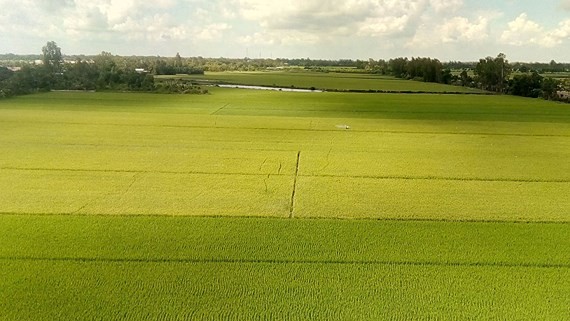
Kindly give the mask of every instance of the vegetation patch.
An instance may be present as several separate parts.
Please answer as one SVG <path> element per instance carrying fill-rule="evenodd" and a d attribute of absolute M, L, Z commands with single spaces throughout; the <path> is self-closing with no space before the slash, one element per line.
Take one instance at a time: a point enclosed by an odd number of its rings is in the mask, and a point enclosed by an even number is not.
<path fill-rule="evenodd" d="M 1 215 L 0 222 L 7 230 L 0 237 L 3 245 L 0 251 L 0 283 L 3 289 L 0 299 L 0 311 L 6 320 L 26 319 L 38 320 L 63 316 L 67 319 L 115 318 L 119 313 L 126 319 L 154 318 L 231 319 L 270 318 L 353 319 L 380 319 L 398 317 L 427 320 L 435 316 L 443 318 L 519 318 L 540 315 L 550 319 L 564 318 L 567 314 L 569 281 L 567 224 L 459 223 L 423 222 L 200 218 L 45 216 L 23 216 Z"/>
<path fill-rule="evenodd" d="M 148 93 L 86 92 L 52 92 L 0 100 L 0 257 L 0 314 L 5 320 L 88 319 L 263 319 L 533 319 L 565 319 L 568 314 L 570 283 L 569 250 L 570 174 L 570 111 L 565 104 L 508 96 L 465 95 L 308 93 L 255 91 L 209 87 L 209 95 L 168 95 Z"/>

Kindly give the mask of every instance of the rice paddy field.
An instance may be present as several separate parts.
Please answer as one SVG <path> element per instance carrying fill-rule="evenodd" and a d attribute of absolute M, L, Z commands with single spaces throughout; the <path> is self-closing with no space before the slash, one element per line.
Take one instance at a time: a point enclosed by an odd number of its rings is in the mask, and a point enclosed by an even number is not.
<path fill-rule="evenodd" d="M 347 91 L 349 90 L 399 92 L 433 92 L 442 93 L 446 92 L 451 93 L 483 93 L 480 90 L 471 88 L 399 79 L 393 77 L 373 74 L 351 73 L 321 72 L 293 71 L 257 71 L 255 72 L 206 72 L 205 75 L 177 76 L 174 78 L 179 78 L 216 83 L 235 84 L 259 86 L 264 86 L 304 88 L 313 88 L 321 90 Z M 172 76 L 158 76 L 157 80 L 172 78 Z"/>
<path fill-rule="evenodd" d="M 570 121 L 569 105 L 508 96 L 413 94 L 294 93 L 212 88 L 209 95 L 181 95 L 51 92 L 0 101 L 0 320 L 268 320 L 570 320 Z"/>

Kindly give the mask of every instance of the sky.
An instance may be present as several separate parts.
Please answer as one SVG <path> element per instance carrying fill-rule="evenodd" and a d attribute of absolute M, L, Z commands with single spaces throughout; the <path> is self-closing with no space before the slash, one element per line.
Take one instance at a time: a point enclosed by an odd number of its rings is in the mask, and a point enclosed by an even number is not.
<path fill-rule="evenodd" d="M 65 54 L 98 54 L 104 51 L 119 55 L 173 56 L 177 53 L 184 57 L 192 56 L 242 58 L 380 59 L 399 57 L 430 57 L 445 61 L 474 61 L 484 57 L 505 53 L 510 61 L 539 62 L 570 62 L 570 0 L 288 0 L 160 0 L 146 1 L 124 0 L 0 0 L 0 53 L 39 54 L 47 41 L 55 41 Z"/>

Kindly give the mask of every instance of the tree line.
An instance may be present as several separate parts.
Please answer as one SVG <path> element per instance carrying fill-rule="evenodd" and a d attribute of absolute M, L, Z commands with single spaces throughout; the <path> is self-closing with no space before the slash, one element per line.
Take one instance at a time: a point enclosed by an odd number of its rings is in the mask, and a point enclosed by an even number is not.
<path fill-rule="evenodd" d="M 390 75 L 398 78 L 471 87 L 493 92 L 536 98 L 540 97 L 550 100 L 569 100 L 558 96 L 559 92 L 564 91 L 564 84 L 560 80 L 547 76 L 542 76 L 546 72 L 565 72 L 570 71 L 570 66 L 566 64 L 560 64 L 552 61 L 548 64 L 541 64 L 535 63 L 526 65 L 520 63 L 510 64 L 505 55 L 501 53 L 495 57 L 485 57 L 474 63 L 463 63 L 457 62 L 443 63 L 436 59 L 428 58 L 395 58 L 388 61 L 382 60 L 375 61 L 371 59 L 359 67 L 369 72 Z"/>
<path fill-rule="evenodd" d="M 533 63 L 526 64 L 518 63 L 511 64 L 503 53 L 493 57 L 482 58 L 477 62 L 449 62 L 443 63 L 436 59 L 424 57 L 403 57 L 387 60 L 312 60 L 308 58 L 294 59 L 255 59 L 209 58 L 197 57 L 183 58 L 178 54 L 174 57 L 124 57 L 105 52 L 95 56 L 64 56 L 55 42 L 49 42 L 43 47 L 40 55 L 17 56 L 12 54 L 0 55 L 0 62 L 10 60 L 15 68 L 0 67 L 0 98 L 40 91 L 59 90 L 109 90 L 202 93 L 207 91 L 192 85 L 189 81 L 178 80 L 156 81 L 155 76 L 160 75 L 193 74 L 204 74 L 204 71 L 247 71 L 266 70 L 276 68 L 300 68 L 314 71 L 357 72 L 389 75 L 399 78 L 420 81 L 472 87 L 499 93 L 547 99 L 559 99 L 557 92 L 564 90 L 562 81 L 543 75 L 547 72 L 570 71 L 570 65 L 553 62 L 547 64 Z M 37 59 L 38 63 L 29 62 Z"/>
<path fill-rule="evenodd" d="M 537 70 L 523 69 L 513 69 L 519 66 L 514 66 L 509 63 L 505 55 L 501 53 L 496 58 L 488 57 L 481 59 L 474 69 L 475 79 L 481 88 L 492 91 L 527 97 L 531 97 L 536 98 L 540 97 L 550 100 L 560 100 L 558 92 L 564 89 L 560 80 L 550 77 L 541 76 Z"/>
<path fill-rule="evenodd" d="M 174 82 L 155 82 L 155 75 L 198 74 L 203 74 L 204 70 L 185 63 L 179 55 L 169 59 L 164 58 L 142 59 L 135 57 L 125 57 L 115 56 L 108 52 L 103 52 L 99 55 L 87 58 L 64 59 L 61 50 L 55 42 L 48 42 L 42 49 L 42 53 L 38 63 L 20 63 L 17 68 L 0 67 L 0 98 L 52 90 L 96 90 L 133 91 L 147 91 L 193 93 L 205 93 L 206 90 L 193 86 L 188 82 L 181 80 Z"/>

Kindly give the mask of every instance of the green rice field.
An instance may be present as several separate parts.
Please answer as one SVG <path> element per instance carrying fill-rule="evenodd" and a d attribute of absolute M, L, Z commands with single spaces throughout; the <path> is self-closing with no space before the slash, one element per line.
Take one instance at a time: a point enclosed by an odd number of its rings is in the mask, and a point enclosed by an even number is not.
<path fill-rule="evenodd" d="M 568 105 L 509 96 L 414 94 L 298 93 L 211 88 L 209 95 L 182 95 L 56 92 L 24 96 L 0 102 L 0 320 L 538 320 L 570 320 L 570 109 Z"/>
<path fill-rule="evenodd" d="M 270 71 L 256 72 L 207 72 L 202 76 L 197 75 L 185 76 L 176 76 L 176 78 L 190 79 L 200 81 L 205 81 L 215 83 L 219 83 L 266 86 L 304 88 L 313 88 L 323 90 L 338 90 L 342 91 L 351 90 L 398 92 L 400 91 L 413 92 L 437 92 L 441 93 L 445 92 L 462 93 L 482 93 L 482 91 L 471 88 L 399 79 L 389 76 L 385 76 L 372 74 L 352 73 L 331 73 L 299 71 L 295 72 Z M 173 76 L 158 76 L 157 80 L 170 78 Z"/>

